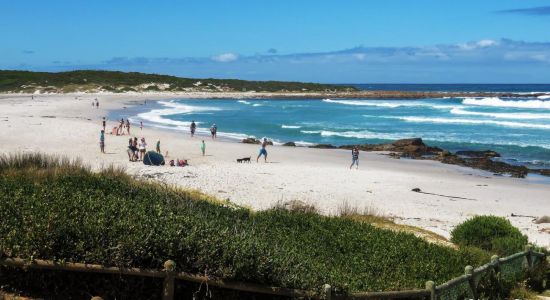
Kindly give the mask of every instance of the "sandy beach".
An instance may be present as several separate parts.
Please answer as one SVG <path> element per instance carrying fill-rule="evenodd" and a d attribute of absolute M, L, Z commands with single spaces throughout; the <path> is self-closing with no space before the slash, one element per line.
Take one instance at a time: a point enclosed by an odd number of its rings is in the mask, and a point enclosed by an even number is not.
<path fill-rule="evenodd" d="M 169 151 L 169 159 L 188 159 L 191 165 L 183 168 L 165 166 L 153 167 L 129 161 L 126 152 L 129 135 L 115 136 L 106 134 L 106 155 L 99 152 L 99 133 L 101 129 L 101 118 L 111 110 L 143 104 L 143 99 L 152 100 L 176 98 L 208 98 L 245 97 L 245 93 L 239 94 L 179 93 L 135 94 L 74 94 L 52 95 L 24 95 L 8 94 L 0 95 L 0 153 L 10 153 L 38 151 L 81 159 L 95 169 L 112 164 L 124 167 L 129 174 L 187 188 L 195 189 L 252 209 L 266 209 L 281 201 L 299 200 L 316 206 L 324 214 L 335 214 L 344 202 L 361 209 L 365 208 L 393 218 L 399 223 L 418 226 L 446 237 L 455 225 L 474 215 L 492 214 L 506 217 L 535 243 L 550 248 L 550 224 L 533 224 L 533 218 L 550 214 L 550 186 L 530 179 L 519 179 L 494 176 L 489 173 L 432 161 L 396 160 L 379 153 L 360 153 L 360 170 L 349 170 L 350 152 L 343 150 L 330 150 L 274 146 L 269 148 L 268 163 L 255 163 L 259 146 L 225 141 L 213 141 L 208 137 L 197 136 L 191 139 L 188 133 L 147 128 L 140 130 L 138 124 L 133 124 L 131 136 L 145 137 L 151 151 L 160 139 L 162 152 Z M 254 160 L 249 164 L 237 164 L 234 159 L 251 156 Z M 206 156 L 201 156 L 200 143 L 203 138 L 206 142 Z M 99 110 L 90 106 L 96 97 L 100 102 Z M 116 126 L 116 120 L 108 120 L 107 129 Z M 414 187 L 431 194 L 411 192 Z"/>

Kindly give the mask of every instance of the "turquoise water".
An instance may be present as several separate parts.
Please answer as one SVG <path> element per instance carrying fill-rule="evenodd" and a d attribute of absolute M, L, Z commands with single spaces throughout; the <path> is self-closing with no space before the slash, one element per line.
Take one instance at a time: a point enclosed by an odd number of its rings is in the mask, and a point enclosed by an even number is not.
<path fill-rule="evenodd" d="M 351 100 L 321 99 L 301 100 L 277 99 L 272 100 L 258 99 L 234 100 L 166 100 L 118 112 L 116 117 L 129 117 L 133 123 L 143 121 L 146 126 L 154 126 L 176 130 L 188 135 L 190 121 L 195 120 L 198 124 L 198 133 L 208 135 L 208 127 L 216 123 L 221 137 L 238 140 L 250 136 L 258 138 L 266 137 L 280 143 L 292 141 L 302 145 L 325 143 L 337 145 L 367 143 L 381 143 L 403 138 L 421 137 L 430 145 L 437 146 L 454 151 L 461 150 L 494 150 L 500 152 L 506 161 L 536 167 L 550 167 L 550 100 L 543 96 L 538 98 L 509 99 L 489 98 L 466 98 L 399 100 Z"/>

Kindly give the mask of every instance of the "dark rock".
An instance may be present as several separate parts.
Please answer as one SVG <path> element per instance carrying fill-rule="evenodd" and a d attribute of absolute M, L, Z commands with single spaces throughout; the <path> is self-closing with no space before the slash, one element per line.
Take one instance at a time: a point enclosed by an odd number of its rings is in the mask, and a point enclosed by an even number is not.
<path fill-rule="evenodd" d="M 295 142 L 288 142 L 286 143 L 285 143 L 281 146 L 295 147 L 296 147 L 296 146 Z"/>
<path fill-rule="evenodd" d="M 248 137 L 250 138 L 246 138 L 242 140 L 242 143 L 251 144 L 260 144 L 260 141 L 254 138 Z"/>
<path fill-rule="evenodd" d="M 501 156 L 500 154 L 494 151 L 490 150 L 480 151 L 467 150 L 465 151 L 458 151 L 457 150 L 456 155 L 470 157 L 475 158 L 492 157 L 492 158 Z"/>
<path fill-rule="evenodd" d="M 251 144 L 260 144 L 263 143 L 259 140 L 254 138 L 249 137 L 242 140 L 242 143 Z M 273 142 L 271 141 L 267 141 L 267 145 L 273 145 Z"/>
<path fill-rule="evenodd" d="M 337 147 L 331 144 L 316 144 L 318 145 L 309 146 L 309 148 L 328 149 L 333 149 L 337 148 Z"/>
<path fill-rule="evenodd" d="M 534 173 L 538 173 L 538 174 L 546 176 L 550 176 L 550 169 L 531 169 L 530 172 Z"/>
<path fill-rule="evenodd" d="M 397 147 L 404 147 L 413 145 L 414 146 L 426 146 L 423 142 L 421 138 L 411 138 L 409 139 L 403 139 L 393 142 L 393 145 Z"/>
<path fill-rule="evenodd" d="M 419 188 L 414 188 L 410 191 L 417 192 L 421 192 L 421 189 Z"/>

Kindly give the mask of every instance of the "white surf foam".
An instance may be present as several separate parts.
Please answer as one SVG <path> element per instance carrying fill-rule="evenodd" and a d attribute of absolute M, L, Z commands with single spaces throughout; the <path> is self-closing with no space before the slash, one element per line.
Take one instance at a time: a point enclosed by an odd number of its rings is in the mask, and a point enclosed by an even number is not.
<path fill-rule="evenodd" d="M 450 105 L 442 105 L 427 103 L 420 100 L 414 101 L 401 101 L 397 100 L 391 101 L 369 100 L 339 100 L 323 99 L 323 102 L 341 104 L 345 105 L 362 106 L 383 107 L 388 108 L 411 107 L 430 107 L 436 109 L 450 109 L 458 106 Z"/>
<path fill-rule="evenodd" d="M 511 119 L 530 119 L 534 120 L 539 119 L 550 119 L 550 114 L 524 113 L 500 113 L 478 112 L 470 111 L 459 108 L 453 108 L 450 112 L 451 114 L 462 115 L 467 115 L 480 116 L 496 118 Z"/>
<path fill-rule="evenodd" d="M 281 128 L 286 129 L 297 129 L 301 128 L 301 126 L 293 125 L 283 125 L 285 124 L 281 125 Z"/>
<path fill-rule="evenodd" d="M 550 129 L 550 124 L 539 124 L 525 123 L 505 121 L 484 120 L 468 119 L 437 118 L 415 117 L 412 116 L 408 117 L 390 117 L 395 118 L 409 122 L 424 123 L 450 124 L 481 125 L 492 125 L 508 127 L 515 128 L 522 128 L 545 129 Z"/>
<path fill-rule="evenodd" d="M 320 136 L 329 137 L 335 136 L 342 137 L 350 138 L 367 139 L 400 139 L 404 138 L 409 137 L 408 135 L 381 133 L 371 132 L 366 130 L 358 131 L 348 131 L 338 132 L 326 130 L 316 130 L 310 131 L 304 130 L 300 133 L 309 134 L 319 134 Z"/>
<path fill-rule="evenodd" d="M 546 99 L 550 99 L 550 95 L 540 95 L 542 96 L 538 96 L 537 99 L 546 100 Z"/>
<path fill-rule="evenodd" d="M 181 114 L 189 114 L 199 112 L 214 111 L 218 111 L 221 109 L 216 107 L 193 106 L 174 102 L 170 101 L 159 101 L 158 103 L 168 108 L 155 109 L 147 112 L 138 114 L 137 117 L 144 120 L 151 122 L 156 123 L 167 125 L 188 127 L 191 122 L 185 121 L 174 120 L 164 117 L 167 116 Z"/>
<path fill-rule="evenodd" d="M 497 97 L 491 97 L 487 98 L 465 98 L 461 103 L 466 105 L 483 106 L 500 107 L 519 108 L 545 109 L 550 109 L 550 101 L 536 100 L 503 100 Z"/>

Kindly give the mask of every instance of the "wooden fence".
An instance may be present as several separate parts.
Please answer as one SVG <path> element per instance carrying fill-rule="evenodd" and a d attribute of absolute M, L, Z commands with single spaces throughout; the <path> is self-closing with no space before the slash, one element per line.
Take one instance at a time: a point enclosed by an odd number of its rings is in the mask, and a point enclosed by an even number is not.
<path fill-rule="evenodd" d="M 198 283 L 206 283 L 211 286 L 232 290 L 297 298 L 337 300 L 382 299 L 428 299 L 432 300 L 441 299 L 457 300 L 465 293 L 473 299 L 477 299 L 477 287 L 480 277 L 492 271 L 499 277 L 505 267 L 511 268 L 512 272 L 523 274 L 532 270 L 537 265 L 546 261 L 546 254 L 533 251 L 531 247 L 527 246 L 525 251 L 503 258 L 493 255 L 491 262 L 475 269 L 470 266 L 465 266 L 465 274 L 440 285 L 436 286 L 433 281 L 426 282 L 425 289 L 397 291 L 375 292 L 364 292 L 339 295 L 334 293 L 330 285 L 324 284 L 321 293 L 312 291 L 269 286 L 251 283 L 211 279 L 206 276 L 195 275 L 182 272 L 176 272 L 175 262 L 170 260 L 166 261 L 162 270 L 131 268 L 108 267 L 92 264 L 58 262 L 43 260 L 35 260 L 29 261 L 17 258 L 0 258 L 0 265 L 12 267 L 56 270 L 61 271 L 69 271 L 137 276 L 146 277 L 163 278 L 162 300 L 174 300 L 174 294 L 175 280 L 181 280 Z M 514 262 L 515 266 L 506 266 Z M 91 299 L 102 299 L 97 296 Z"/>

